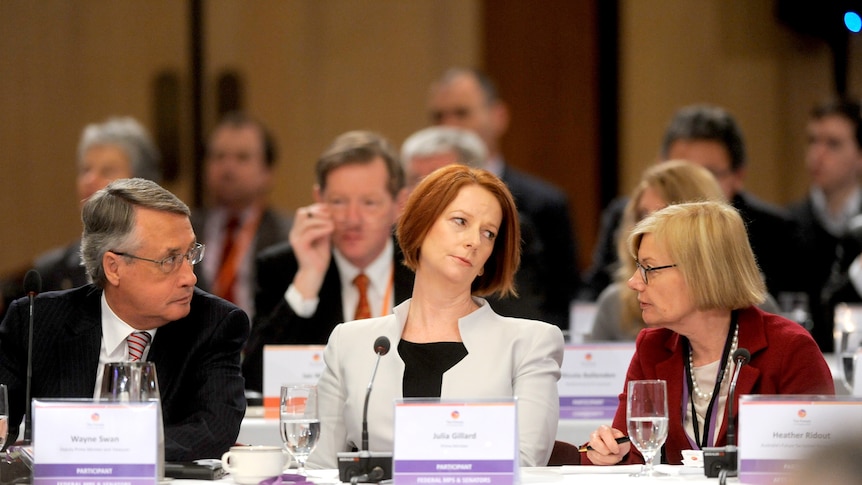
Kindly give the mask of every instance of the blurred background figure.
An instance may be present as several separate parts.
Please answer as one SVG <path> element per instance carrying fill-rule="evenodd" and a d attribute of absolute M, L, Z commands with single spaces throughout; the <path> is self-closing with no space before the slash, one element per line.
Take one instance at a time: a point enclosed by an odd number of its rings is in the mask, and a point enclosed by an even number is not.
<path fill-rule="evenodd" d="M 625 284 L 635 271 L 635 260 L 631 257 L 628 246 L 628 236 L 636 223 L 654 212 L 672 204 L 710 200 L 715 201 L 725 201 L 724 195 L 716 180 L 709 171 L 699 166 L 683 160 L 672 160 L 649 167 L 643 174 L 640 182 L 633 191 L 624 210 L 618 234 L 617 249 L 619 265 L 614 282 L 604 289 L 597 300 L 597 311 L 590 340 L 597 341 L 634 340 L 640 330 L 645 329 L 636 292 L 628 288 Z"/>
<path fill-rule="evenodd" d="M 727 200 L 740 214 L 746 226 L 749 241 L 770 294 L 777 296 L 780 292 L 793 289 L 792 278 L 793 272 L 787 262 L 796 257 L 793 247 L 793 223 L 786 210 L 758 199 L 744 189 L 747 161 L 744 141 L 741 129 L 732 115 L 721 107 L 706 105 L 693 105 L 682 108 L 675 113 L 664 134 L 660 152 L 660 160 L 680 159 L 705 167 L 715 176 Z M 586 286 L 595 296 L 611 282 L 618 263 L 616 245 L 622 214 L 627 202 L 627 198 L 617 198 L 603 212 L 600 232 L 591 267 L 585 276 Z"/>
<path fill-rule="evenodd" d="M 741 370 L 736 390 L 738 396 L 748 394 L 834 394 L 833 376 L 810 334 L 796 322 L 761 310 L 755 306 L 763 302 L 766 290 L 752 252 L 741 216 L 734 208 L 722 202 L 709 201 L 671 205 L 652 214 L 637 224 L 628 239 L 629 255 L 636 260 L 636 269 L 628 280 L 628 287 L 637 292 L 643 321 L 648 328 L 638 334 L 635 353 L 626 375 L 626 380 L 666 380 L 669 418 L 669 429 L 663 455 L 670 464 L 682 464 L 681 450 L 726 445 L 728 421 L 737 417 L 726 415 L 732 356 L 737 349 L 748 349 L 752 358 Z M 643 462 L 643 456 L 628 443 L 618 444 L 613 439 L 625 435 L 627 394 L 624 386 L 612 427 L 602 426 L 590 435 L 591 448 L 582 461 L 600 465 Z"/>
<path fill-rule="evenodd" d="M 394 240 L 393 227 L 401 211 L 406 195 L 402 165 L 388 141 L 378 134 L 366 131 L 352 131 L 339 136 L 320 157 L 315 166 L 316 182 L 312 192 L 314 203 L 297 210 L 288 239 L 264 251 L 257 259 L 256 315 L 245 353 L 243 368 L 247 389 L 262 390 L 263 348 L 265 344 L 325 344 L 334 326 L 345 321 L 390 314 L 394 306 L 408 298 L 413 287 L 413 273 L 403 265 L 401 249 Z"/>
<path fill-rule="evenodd" d="M 289 230 L 289 221 L 268 205 L 267 199 L 272 187 L 273 168 L 277 160 L 276 146 L 268 129 L 261 122 L 239 112 L 226 115 L 211 132 L 206 148 L 205 175 L 205 194 L 208 200 L 208 206 L 193 211 L 192 222 L 201 243 L 207 244 L 207 259 L 195 268 L 199 277 L 198 286 L 203 289 L 235 303 L 251 317 L 254 313 L 255 257 L 262 249 L 284 240 Z"/>
<path fill-rule="evenodd" d="M 812 334 L 823 352 L 831 352 L 834 346 L 833 331 L 834 304 L 843 301 L 860 302 L 859 290 L 862 286 L 862 264 L 857 257 L 862 249 L 862 224 L 857 223 L 851 228 L 853 217 L 862 213 L 862 191 L 859 184 L 859 177 L 862 172 L 862 118 L 859 101 L 837 100 L 823 103 L 812 110 L 806 130 L 807 142 L 805 162 L 811 185 L 808 196 L 788 206 L 798 226 L 797 240 L 800 247 L 792 265 L 800 285 L 804 289 L 813 318 Z M 850 279 L 858 281 L 855 287 Z"/>
<path fill-rule="evenodd" d="M 481 168 L 487 158 L 487 150 L 481 139 L 473 132 L 459 128 L 442 126 L 434 126 L 417 131 L 409 136 L 403 143 L 401 149 L 401 159 L 404 169 L 407 189 L 409 194 L 421 180 L 435 170 L 444 166 L 457 163 L 475 168 Z"/>
<path fill-rule="evenodd" d="M 517 170 L 506 161 L 501 151 L 501 140 L 509 126 L 509 114 L 507 106 L 499 96 L 494 82 L 484 73 L 471 69 L 451 68 L 431 88 L 428 108 L 432 124 L 459 127 L 473 131 L 484 141 L 489 154 L 483 167 L 502 179 L 514 197 L 522 224 L 527 223 L 532 226 L 531 235 L 525 231 L 522 268 L 516 282 L 520 298 L 505 308 L 498 305 L 495 309 L 504 315 L 538 319 L 552 323 L 564 329 L 568 328 L 570 302 L 576 294 L 579 286 L 579 271 L 575 258 L 577 251 L 576 237 L 569 213 L 568 197 L 558 188 L 540 179 Z"/>
<path fill-rule="evenodd" d="M 77 150 L 77 166 L 76 187 L 79 204 L 83 205 L 89 197 L 115 179 L 134 177 L 150 179 L 158 183 L 161 179 L 160 154 L 147 131 L 137 120 L 131 117 L 111 117 L 102 122 L 89 124 L 82 131 Z M 42 282 L 41 291 L 47 291 L 73 288 L 89 283 L 80 253 L 80 237 L 66 245 L 52 249 L 36 257 L 32 265 L 40 274 Z M 4 278 L 0 283 L 0 319 L 13 300 L 23 295 L 23 273 Z"/>
<path fill-rule="evenodd" d="M 78 172 L 76 180 L 77 196 L 81 205 L 99 190 L 115 179 L 135 177 L 148 179 L 159 183 L 161 178 L 160 163 L 160 154 L 147 131 L 138 121 L 131 117 L 112 117 L 102 122 L 87 125 L 82 132 L 78 147 Z M 37 257 L 33 266 L 40 273 L 42 280 L 42 291 L 47 291 L 74 288 L 88 283 L 86 272 L 81 259 L 80 238 L 66 246 L 53 249 Z"/>
<path fill-rule="evenodd" d="M 319 381 L 321 429 L 320 442 L 309 460 L 309 467 L 337 468 L 337 453 L 360 446 L 367 378 L 376 362 L 371 350 L 378 336 L 387 336 L 394 349 L 379 362 L 380 368 L 368 408 L 368 450 L 391 451 L 393 446 L 393 398 L 493 398 L 517 396 L 520 464 L 524 466 L 546 466 L 555 440 L 559 409 L 557 390 L 564 343 L 560 329 L 543 322 L 504 317 L 497 314 L 481 296 L 514 292 L 513 277 L 520 259 L 519 225 L 514 200 L 503 182 L 487 171 L 456 164 L 439 169 L 424 179 L 412 193 L 398 222 L 397 239 L 404 252 L 404 264 L 416 273 L 412 297 L 395 308 L 394 314 L 337 325 L 330 338 L 324 354 L 326 368 Z"/>

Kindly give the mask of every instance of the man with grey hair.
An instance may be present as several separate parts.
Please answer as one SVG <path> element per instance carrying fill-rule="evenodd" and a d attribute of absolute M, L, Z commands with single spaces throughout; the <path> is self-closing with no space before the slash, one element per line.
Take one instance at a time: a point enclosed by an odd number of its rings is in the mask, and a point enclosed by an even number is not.
<path fill-rule="evenodd" d="M 145 360 L 156 363 L 165 431 L 165 459 L 172 462 L 219 457 L 235 443 L 246 406 L 240 369 L 240 351 L 248 335 L 248 317 L 238 307 L 195 288 L 196 279 L 192 266 L 203 260 L 204 246 L 198 243 L 189 220 L 189 209 L 181 200 L 154 182 L 143 179 L 118 179 L 93 195 L 83 205 L 82 257 L 92 283 L 75 289 L 41 294 L 35 298 L 36 320 L 33 337 L 32 396 L 36 398 L 91 398 L 101 387 L 101 370 L 106 362 Z M 15 440 L 26 405 L 28 326 L 28 299 L 14 301 L 0 327 L 0 383 L 8 385 L 10 442 Z"/>
<path fill-rule="evenodd" d="M 78 199 L 82 205 L 89 197 L 112 181 L 118 178 L 140 177 L 159 182 L 160 178 L 160 154 L 144 127 L 132 117 L 111 117 L 103 122 L 89 124 L 83 130 L 78 147 L 78 154 L 76 184 Z M 59 290 L 81 286 L 87 283 L 87 275 L 80 258 L 80 240 L 76 240 L 66 246 L 55 248 L 36 257 L 33 267 L 41 274 L 43 290 Z"/>
<path fill-rule="evenodd" d="M 401 159 L 406 178 L 406 183 L 409 193 L 426 176 L 438 168 L 455 163 L 466 165 L 475 168 L 482 168 L 484 161 L 487 157 L 487 150 L 481 139 L 471 131 L 453 127 L 433 126 L 416 132 L 407 138 L 402 145 L 401 152 Z"/>

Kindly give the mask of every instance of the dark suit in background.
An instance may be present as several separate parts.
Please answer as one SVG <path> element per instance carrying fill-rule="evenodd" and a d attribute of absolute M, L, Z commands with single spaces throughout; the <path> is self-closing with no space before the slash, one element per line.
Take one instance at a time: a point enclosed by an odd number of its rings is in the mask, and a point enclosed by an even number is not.
<path fill-rule="evenodd" d="M 269 344 L 326 344 L 330 334 L 337 324 L 344 322 L 344 313 L 340 277 L 334 256 L 331 260 L 318 295 L 319 301 L 316 312 L 308 319 L 297 315 L 286 301 L 284 295 L 298 271 L 298 262 L 289 243 L 282 243 L 266 250 L 259 255 L 257 261 L 257 278 L 256 307 L 258 311 L 246 349 L 243 370 L 247 388 L 260 391 L 262 387 L 263 346 Z M 414 273 L 401 263 L 403 256 L 396 242 L 394 252 L 394 305 L 400 304 L 412 295 Z"/>
<path fill-rule="evenodd" d="M 248 320 L 243 311 L 225 301 L 195 289 L 190 312 L 186 317 L 159 327 L 150 348 L 147 360 L 156 363 L 165 429 L 165 458 L 169 461 L 187 461 L 205 458 L 218 458 L 235 443 L 246 407 L 239 361 L 241 349 L 248 335 Z M 32 376 L 32 397 L 37 398 L 93 398 L 102 339 L 101 302 L 102 291 L 91 284 L 77 289 L 39 294 L 35 302 L 34 341 Z M 22 299 L 13 303 L 0 328 L 0 382 L 9 386 L 10 416 L 10 434 L 16 434 L 25 409 L 28 321 L 28 300 Z"/>
<path fill-rule="evenodd" d="M 521 297 L 506 305 L 506 300 L 490 300 L 495 311 L 506 316 L 540 319 L 564 329 L 568 328 L 570 302 L 575 297 L 579 284 L 579 272 L 575 258 L 577 247 L 569 212 L 568 198 L 561 190 L 537 178 L 517 170 L 505 163 L 501 178 L 509 188 L 515 200 L 519 213 L 523 214 L 529 223 L 529 231 L 524 231 L 525 241 L 521 275 L 516 274 L 517 289 Z M 525 313 L 525 302 L 538 299 L 539 315 Z M 531 231 L 535 236 L 533 241 L 526 240 Z"/>
<path fill-rule="evenodd" d="M 813 322 L 812 335 L 822 351 L 828 353 L 834 350 L 833 324 L 834 305 L 841 302 L 859 303 L 862 299 L 847 278 L 847 271 L 852 261 L 862 250 L 858 242 L 851 238 L 839 238 L 826 231 L 815 215 L 810 196 L 789 206 L 788 206 L 799 230 L 793 238 L 799 248 L 797 257 L 793 258 L 792 268 L 796 275 L 795 279 L 800 287 L 808 296 L 810 312 Z"/>

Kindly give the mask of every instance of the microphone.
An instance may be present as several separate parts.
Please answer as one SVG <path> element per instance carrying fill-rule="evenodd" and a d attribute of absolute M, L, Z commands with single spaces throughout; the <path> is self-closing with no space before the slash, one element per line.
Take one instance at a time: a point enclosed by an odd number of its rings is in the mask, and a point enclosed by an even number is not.
<path fill-rule="evenodd" d="M 377 357 L 366 392 L 364 403 L 362 419 L 361 446 L 358 452 L 338 452 L 338 459 L 339 477 L 342 482 L 349 482 L 354 485 L 360 483 L 378 482 L 391 478 L 392 462 L 392 453 L 378 453 L 369 451 L 368 422 L 367 418 L 368 412 L 369 399 L 381 358 L 389 352 L 391 345 L 390 340 L 385 336 L 380 336 L 374 341 L 373 349 Z"/>
<path fill-rule="evenodd" d="M 29 318 L 26 379 L 25 406 L 25 428 L 23 440 L 23 445 L 30 445 L 32 442 L 32 414 L 31 395 L 32 373 L 33 348 L 34 316 L 35 297 L 41 290 L 42 283 L 40 273 L 34 269 L 30 269 L 25 275 L 23 286 L 25 292 L 29 299 Z"/>
<path fill-rule="evenodd" d="M 734 372 L 729 385 L 727 404 L 727 417 L 728 421 L 727 432 L 727 444 L 723 447 L 709 447 L 703 449 L 704 461 L 704 474 L 710 478 L 719 478 L 719 484 L 724 485 L 727 477 L 737 477 L 737 451 L 736 428 L 734 407 L 736 399 L 736 388 L 741 368 L 749 362 L 751 357 L 750 352 L 744 348 L 738 348 L 730 358 L 735 362 Z"/>
<path fill-rule="evenodd" d="M 373 370 L 367 389 L 364 402 L 361 441 L 362 439 L 360 451 L 368 451 L 368 424 L 367 419 L 369 399 L 381 357 L 387 354 L 390 349 L 390 340 L 385 336 L 380 336 L 375 340 L 373 348 L 378 357 Z"/>
<path fill-rule="evenodd" d="M 729 452 L 736 452 L 737 439 L 736 434 L 736 418 L 734 410 L 736 398 L 736 387 L 741 368 L 749 362 L 751 357 L 750 352 L 744 348 L 739 348 L 734 353 L 732 357 L 735 363 L 734 373 L 730 383 L 728 394 L 728 400 L 727 404 L 728 408 L 727 446 Z M 736 464 L 735 460 L 731 465 L 735 471 Z"/>

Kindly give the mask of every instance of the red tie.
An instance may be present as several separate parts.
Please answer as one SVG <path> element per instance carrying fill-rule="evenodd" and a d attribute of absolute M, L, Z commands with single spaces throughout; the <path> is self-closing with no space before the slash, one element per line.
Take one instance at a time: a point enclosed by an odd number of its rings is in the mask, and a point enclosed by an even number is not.
<path fill-rule="evenodd" d="M 139 332 L 134 332 L 127 337 L 127 342 L 129 353 L 130 361 L 134 362 L 142 359 L 144 351 L 152 338 L 148 332 L 137 331 Z"/>
<path fill-rule="evenodd" d="M 230 267 L 229 262 L 236 242 L 237 230 L 240 225 L 240 221 L 238 217 L 232 215 L 227 222 L 224 230 L 225 234 L 220 264 L 214 292 L 219 296 L 227 300 L 235 303 L 233 291 L 234 285 L 236 278 L 236 265 Z M 227 275 L 221 274 L 232 270 L 233 274 Z"/>
<path fill-rule="evenodd" d="M 353 284 L 357 287 L 359 294 L 359 300 L 356 309 L 354 318 L 355 320 L 370 318 L 371 316 L 371 311 L 367 295 L 367 291 L 369 282 L 369 278 L 361 273 L 353 279 Z"/>

